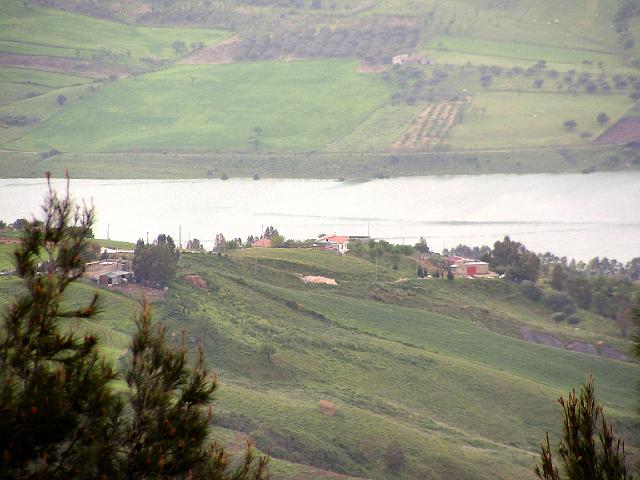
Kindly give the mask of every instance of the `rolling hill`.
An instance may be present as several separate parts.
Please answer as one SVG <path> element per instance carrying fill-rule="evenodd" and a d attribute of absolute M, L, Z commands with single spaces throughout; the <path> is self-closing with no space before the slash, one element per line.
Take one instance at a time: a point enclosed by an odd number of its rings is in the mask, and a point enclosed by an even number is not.
<path fill-rule="evenodd" d="M 209 365 L 216 370 L 222 384 L 216 400 L 216 434 L 234 444 L 251 435 L 260 450 L 274 456 L 274 478 L 329 478 L 337 473 L 360 478 L 456 478 L 460 479 L 533 478 L 534 457 L 545 431 L 558 438 L 560 423 L 555 399 L 583 381 L 590 370 L 595 375 L 597 390 L 616 429 L 627 439 L 627 449 L 632 458 L 638 456 L 638 424 L 634 387 L 640 371 L 637 364 L 529 343 L 520 338 L 521 327 L 556 336 L 566 341 L 598 342 L 624 350 L 629 346 L 610 321 L 582 311 L 580 328 L 557 325 L 550 320 L 551 311 L 524 298 L 516 287 L 503 281 L 406 280 L 412 272 L 412 258 L 403 259 L 397 271 L 384 263 L 379 272 L 380 285 L 373 286 L 374 264 L 369 260 L 302 249 L 247 249 L 230 255 L 182 254 L 177 278 L 170 288 L 168 296 L 154 304 L 156 318 L 166 322 L 171 333 L 184 334 L 191 349 L 202 342 Z M 99 332 L 109 358 L 115 361 L 126 347 L 134 301 L 116 292 L 103 291 L 105 312 L 95 324 L 78 326 Z M 388 472 L 382 457 L 391 440 L 398 440 L 405 456 L 405 466 L 398 475 Z M 15 280 L 0 277 L 0 293 L 3 304 L 19 287 Z M 337 280 L 337 286 L 301 282 L 299 275 L 320 275 Z M 334 402 L 337 414 L 328 417 L 317 412 L 320 399 Z M 93 287 L 80 284 L 69 301 L 89 296 Z M 264 344 L 272 345 L 275 351 L 269 360 L 261 351 Z M 201 276 L 205 286 L 187 280 L 188 274 Z"/>
<path fill-rule="evenodd" d="M 7 0 L 0 9 L 0 157 L 3 175 L 36 175 L 61 163 L 73 163 L 75 176 L 206 176 L 212 169 L 267 176 L 370 176 L 390 165 L 389 174 L 480 173 L 504 172 L 585 171 L 638 168 L 640 157 L 632 142 L 640 139 L 635 123 L 617 121 L 639 115 L 640 81 L 640 42 L 636 42 L 639 8 L 634 1 L 572 0 L 559 6 L 549 1 L 518 0 L 412 1 L 324 1 L 281 0 L 132 2 L 81 0 L 26 2 Z M 96 154 L 114 156 L 114 162 L 133 166 L 104 171 Z M 568 155 L 581 161 L 564 161 Z"/>

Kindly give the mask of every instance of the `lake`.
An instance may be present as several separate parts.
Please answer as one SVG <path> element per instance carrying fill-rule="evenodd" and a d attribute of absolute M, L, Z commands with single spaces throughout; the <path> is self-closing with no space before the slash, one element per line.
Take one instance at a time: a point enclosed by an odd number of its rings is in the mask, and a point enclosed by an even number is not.
<path fill-rule="evenodd" d="M 222 232 L 227 239 L 258 234 L 264 226 L 273 225 L 287 238 L 315 238 L 319 234 L 369 235 L 396 243 L 414 243 L 423 235 L 434 251 L 462 243 L 469 245 L 491 244 L 507 234 L 537 252 L 551 251 L 557 255 L 586 260 L 596 256 L 614 258 L 623 261 L 640 256 L 640 171 L 619 173 L 458 176 L 406 177 L 355 183 L 326 180 L 252 179 L 142 180 L 73 180 L 70 185 L 73 197 L 94 202 L 98 216 L 94 231 L 97 237 L 133 241 L 166 232 L 186 244 L 187 238 L 198 238 L 209 246 L 217 233 Z M 37 179 L 0 179 L 0 219 L 8 221 L 38 213 L 46 191 L 46 181 Z M 65 182 L 57 180 L 53 183 L 61 191 Z"/>

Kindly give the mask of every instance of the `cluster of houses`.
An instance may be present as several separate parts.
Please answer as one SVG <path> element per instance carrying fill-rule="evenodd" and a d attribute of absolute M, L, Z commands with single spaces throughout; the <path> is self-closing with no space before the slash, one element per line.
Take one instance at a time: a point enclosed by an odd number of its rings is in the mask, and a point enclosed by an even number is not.
<path fill-rule="evenodd" d="M 350 240 L 360 239 L 366 237 L 352 237 L 336 235 L 335 234 L 330 236 L 323 236 L 319 238 L 314 242 L 313 246 L 321 250 L 340 254 L 344 254 L 348 252 L 348 245 Z M 252 243 L 252 248 L 267 248 L 272 247 L 272 241 L 268 238 L 264 237 Z"/>
<path fill-rule="evenodd" d="M 131 262 L 133 251 L 112 251 L 106 250 L 102 260 L 88 263 L 86 267 L 85 277 L 94 283 L 104 287 L 124 285 L 133 281 L 133 274 Z M 452 255 L 444 258 L 437 269 L 441 275 L 449 271 L 456 277 L 467 278 L 496 278 L 497 274 L 491 271 L 487 262 L 479 261 L 475 259 Z M 333 234 L 321 236 L 313 244 L 314 248 L 324 251 L 342 255 L 346 254 L 349 250 L 349 241 L 355 241 L 368 242 L 371 238 L 367 236 L 349 236 Z M 269 248 L 273 246 L 270 238 L 264 237 L 253 242 L 252 248 Z"/>

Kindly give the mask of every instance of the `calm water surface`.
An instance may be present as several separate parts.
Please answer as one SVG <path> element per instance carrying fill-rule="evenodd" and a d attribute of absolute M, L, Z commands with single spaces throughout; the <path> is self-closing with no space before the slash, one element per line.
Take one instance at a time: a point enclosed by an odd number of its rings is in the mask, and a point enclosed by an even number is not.
<path fill-rule="evenodd" d="M 413 243 L 423 235 L 435 251 L 462 243 L 470 245 L 490 244 L 508 234 L 537 252 L 551 251 L 559 255 L 587 260 L 595 256 L 614 258 L 625 261 L 640 255 L 640 172 L 594 174 L 450 176 L 397 178 L 360 183 L 338 182 L 327 180 L 263 180 L 233 179 L 225 181 L 215 179 L 181 180 L 72 180 L 71 191 L 75 198 L 94 202 L 99 218 L 94 231 L 98 237 L 106 237 L 108 227 L 111 238 L 133 241 L 166 232 L 178 240 L 181 225 L 183 244 L 189 237 L 210 243 L 217 233 L 222 232 L 227 238 L 257 235 L 263 226 L 273 225 L 288 238 L 314 238 L 321 233 L 364 235 L 388 239 L 396 243 Z M 8 220 L 39 213 L 39 208 L 46 191 L 45 181 L 36 179 L 0 179 L 0 219 Z M 55 184 L 60 190 L 65 183 L 56 180 Z"/>

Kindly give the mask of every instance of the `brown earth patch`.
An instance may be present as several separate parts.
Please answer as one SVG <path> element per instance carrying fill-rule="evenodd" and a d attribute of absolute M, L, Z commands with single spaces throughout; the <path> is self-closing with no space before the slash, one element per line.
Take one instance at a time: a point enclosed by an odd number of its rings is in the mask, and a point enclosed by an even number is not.
<path fill-rule="evenodd" d="M 179 61 L 180 64 L 228 64 L 234 62 L 234 54 L 235 48 L 239 41 L 238 36 L 233 36 L 217 44 L 202 48 L 185 58 Z"/>
<path fill-rule="evenodd" d="M 326 400 L 320 400 L 318 404 L 318 410 L 322 415 L 329 416 L 334 416 L 336 413 L 336 407 L 334 403 L 330 401 Z"/>
<path fill-rule="evenodd" d="M 66 57 L 56 57 L 29 55 L 21 55 L 4 52 L 0 52 L 0 65 L 9 66 L 14 66 L 39 70 L 52 71 L 72 74 L 80 76 L 95 78 L 105 77 L 115 73 L 120 76 L 129 74 L 130 70 L 123 67 L 112 65 L 106 65 L 90 62 L 78 60 Z"/>
<path fill-rule="evenodd" d="M 18 237 L 8 237 L 0 236 L 0 244 L 20 244 L 22 240 Z"/>
<path fill-rule="evenodd" d="M 358 65 L 357 69 L 357 73 L 379 73 L 383 72 L 387 69 L 387 65 L 374 65 L 368 64 L 364 62 L 362 62 Z"/>
<path fill-rule="evenodd" d="M 640 141 L 640 117 L 626 117 L 621 119 L 604 132 L 596 139 L 596 143 L 601 144 L 618 144 L 636 141 Z"/>
<path fill-rule="evenodd" d="M 208 285 L 206 281 L 201 276 L 197 275 L 185 275 L 184 279 L 189 284 L 202 289 L 206 290 L 208 289 Z"/>

